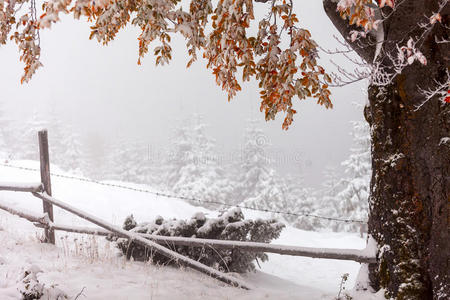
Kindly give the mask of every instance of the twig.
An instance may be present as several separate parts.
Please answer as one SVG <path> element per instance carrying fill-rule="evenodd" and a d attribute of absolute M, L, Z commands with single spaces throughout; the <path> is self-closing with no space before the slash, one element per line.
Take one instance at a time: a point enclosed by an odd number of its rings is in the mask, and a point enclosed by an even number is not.
<path fill-rule="evenodd" d="M 84 291 L 86 287 L 83 287 L 82 289 L 77 295 L 74 299 L 75 300 L 77 300 L 81 295 L 85 297 L 87 297 L 83 294 L 83 290 Z"/>

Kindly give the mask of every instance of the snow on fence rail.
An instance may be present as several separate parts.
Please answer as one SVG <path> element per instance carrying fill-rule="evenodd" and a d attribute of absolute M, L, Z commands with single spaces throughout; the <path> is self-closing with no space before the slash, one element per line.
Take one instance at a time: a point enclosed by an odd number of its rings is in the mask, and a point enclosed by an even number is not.
<path fill-rule="evenodd" d="M 242 281 L 198 262 L 169 249 L 164 246 L 178 245 L 193 247 L 211 247 L 219 249 L 238 249 L 242 251 L 275 253 L 285 255 L 344 260 L 351 260 L 362 263 L 375 263 L 376 259 L 373 255 L 369 255 L 365 250 L 347 249 L 320 248 L 289 246 L 253 242 L 231 241 L 178 237 L 170 237 L 136 233 L 125 230 L 71 206 L 51 196 L 50 165 L 49 161 L 47 131 L 38 131 L 41 169 L 41 183 L 0 183 L 0 191 L 30 192 L 36 197 L 43 201 L 44 214 L 39 216 L 28 212 L 20 211 L 0 202 L 0 209 L 21 217 L 33 222 L 35 226 L 45 228 L 45 242 L 55 244 L 54 230 L 58 230 L 70 232 L 100 235 L 112 235 L 127 238 L 143 246 L 148 247 L 167 257 L 228 284 L 246 289 L 250 289 L 249 285 Z M 78 216 L 102 228 L 98 229 L 60 225 L 53 223 L 53 205 L 57 206 Z"/>
<path fill-rule="evenodd" d="M 0 203 L 0 209 L 4 210 L 10 213 L 26 219 L 31 222 L 33 222 L 36 224 L 49 224 L 49 220 L 45 217 L 48 215 L 44 214 L 39 216 L 29 212 L 20 211 L 5 204 L 1 202 Z"/>
<path fill-rule="evenodd" d="M 40 192 L 44 189 L 42 183 L 20 183 L 4 182 L 0 182 L 0 190 L 8 191 L 23 192 Z"/>
<path fill-rule="evenodd" d="M 305 256 L 313 258 L 344 260 L 351 260 L 362 263 L 376 263 L 375 257 L 367 254 L 364 250 L 332 248 L 320 248 L 292 246 L 254 242 L 248 242 L 228 240 L 222 240 L 182 237 L 166 236 L 138 233 L 140 236 L 153 241 L 161 245 L 172 246 L 209 247 L 216 249 L 237 249 L 241 251 L 273 253 L 282 255 L 299 256 Z M 105 236 L 117 236 L 117 235 L 105 229 L 63 225 L 50 222 L 45 217 L 45 215 L 39 216 L 23 213 L 7 206 L 0 202 L 0 208 L 14 214 L 33 222 L 36 227 L 45 228 L 51 228 L 58 231 Z"/>
<path fill-rule="evenodd" d="M 149 234 L 138 234 L 141 236 L 162 245 L 173 246 L 206 247 L 217 249 L 237 249 L 241 251 L 273 253 L 282 255 L 297 256 L 304 256 L 314 258 L 345 260 L 350 260 L 362 263 L 376 263 L 376 258 L 367 254 L 365 250 L 351 249 L 327 248 L 301 247 L 255 242 L 248 242 L 228 240 L 221 240 L 194 238 L 166 236 L 162 236 Z M 50 225 L 54 229 L 69 232 L 80 233 L 104 236 L 108 236 L 112 234 L 105 230 L 91 228 L 70 226 L 55 224 Z M 38 224 L 35 226 L 44 228 L 46 225 Z"/>
<path fill-rule="evenodd" d="M 194 238 L 166 236 L 139 233 L 138 235 L 145 238 L 153 241 L 161 245 L 172 246 L 209 247 L 217 249 L 237 249 L 241 251 L 273 253 L 282 255 L 299 256 L 304 256 L 314 258 L 345 260 L 350 260 L 362 263 L 376 263 L 375 257 L 367 254 L 365 250 L 332 248 L 320 248 L 292 246 L 253 242 L 247 242 L 228 240 L 221 240 Z M 106 229 L 63 225 L 54 223 L 49 221 L 45 214 L 40 216 L 22 212 L 8 206 L 0 202 L 0 209 L 4 210 L 33 222 L 36 227 L 45 228 L 50 228 L 54 230 L 76 233 L 104 236 L 119 236 Z M 36 197 L 43 198 L 44 196 L 36 193 Z"/>

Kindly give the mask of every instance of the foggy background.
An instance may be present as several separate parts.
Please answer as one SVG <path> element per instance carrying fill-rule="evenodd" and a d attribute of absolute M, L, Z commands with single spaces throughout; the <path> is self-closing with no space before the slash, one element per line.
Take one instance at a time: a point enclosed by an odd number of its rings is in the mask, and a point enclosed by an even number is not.
<path fill-rule="evenodd" d="M 27 121 L 34 115 L 55 115 L 79 128 L 82 137 L 100 144 L 124 137 L 147 143 L 149 150 L 143 160 L 163 154 L 174 129 L 182 122 L 195 114 L 200 114 L 207 125 L 207 134 L 216 140 L 218 148 L 222 151 L 224 160 L 233 160 L 233 152 L 239 151 L 248 119 L 258 118 L 264 134 L 264 141 L 271 144 L 271 155 L 280 174 L 302 174 L 306 185 L 317 187 L 323 182 L 323 170 L 328 166 L 338 166 L 348 156 L 352 142 L 350 121 L 362 119 L 362 108 L 355 106 L 354 102 L 365 104 L 364 83 L 355 84 L 331 90 L 334 109 L 327 110 L 312 99 L 294 101 L 297 113 L 289 130 L 285 132 L 280 128 L 285 115 L 279 114 L 276 121 L 265 122 L 263 113 L 259 112 L 260 101 L 256 82 L 242 84 L 242 91 L 229 103 L 225 93 L 216 84 L 213 76 L 201 58 L 188 69 L 185 68 L 188 58 L 183 39 L 177 35 L 172 41 L 173 59 L 169 65 L 156 68 L 151 49 L 141 65 L 137 66 L 138 50 L 138 30 L 131 26 L 118 34 L 115 41 L 104 47 L 94 40 L 89 40 L 89 24 L 84 21 L 73 20 L 70 16 L 63 16 L 61 22 L 41 32 L 42 62 L 45 66 L 38 70 L 29 84 L 19 84 L 23 66 L 19 61 L 17 46 L 12 43 L 0 47 L 0 71 L 1 104 L 11 119 Z M 295 1 L 295 7 L 301 26 L 310 29 L 314 39 L 324 48 L 333 49 L 340 46 L 332 37 L 337 33 L 323 11 L 321 1 Z M 322 53 L 321 63 L 329 72 L 332 68 L 328 56 Z M 259 13 L 264 13 L 267 5 L 254 3 Z M 333 57 L 351 68 L 351 64 L 339 57 Z M 52 133 L 49 131 L 50 147 Z"/>

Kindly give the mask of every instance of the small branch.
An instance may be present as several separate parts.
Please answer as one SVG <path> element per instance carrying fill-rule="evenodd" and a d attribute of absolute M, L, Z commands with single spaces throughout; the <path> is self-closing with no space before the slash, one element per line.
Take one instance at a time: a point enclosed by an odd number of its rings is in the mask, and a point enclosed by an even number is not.
<path fill-rule="evenodd" d="M 81 296 L 87 297 L 83 294 L 83 290 L 84 291 L 86 287 L 83 287 L 81 291 L 78 293 L 74 299 L 75 300 L 76 300 Z"/>
<path fill-rule="evenodd" d="M 376 37 L 372 33 L 368 33 L 366 38 L 361 38 L 356 41 L 352 42 L 350 36 L 350 32 L 354 30 L 362 30 L 355 25 L 349 25 L 348 20 L 342 19 L 337 9 L 337 3 L 332 0 L 323 0 L 323 6 L 326 13 L 329 18 L 333 24 L 342 36 L 357 54 L 369 64 L 372 64 L 375 54 L 376 47 L 373 43 L 373 41 L 376 41 Z M 362 42 L 367 45 L 362 47 L 360 42 Z"/>

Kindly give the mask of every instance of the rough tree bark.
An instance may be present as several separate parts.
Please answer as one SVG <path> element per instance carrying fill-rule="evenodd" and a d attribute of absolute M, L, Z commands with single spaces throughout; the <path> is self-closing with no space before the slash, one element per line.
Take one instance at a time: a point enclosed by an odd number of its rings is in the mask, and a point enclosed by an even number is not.
<path fill-rule="evenodd" d="M 419 89 L 436 89 L 436 82 L 446 82 L 449 68 L 450 52 L 449 43 L 436 43 L 435 36 L 449 40 L 449 19 L 449 7 L 448 2 L 442 13 L 442 25 L 434 26 L 432 32 L 425 39 L 419 50 L 428 58 L 428 64 L 424 66 L 417 62 L 406 67 L 387 85 L 371 84 L 368 89 L 369 105 L 365 110 L 366 118 L 371 125 L 372 143 L 372 163 L 373 171 L 369 203 L 369 232 L 379 244 L 378 263 L 370 266 L 370 276 L 372 287 L 376 289 L 385 288 L 388 295 L 397 299 L 450 299 L 449 269 L 449 221 L 450 191 L 449 173 L 450 163 L 450 141 L 444 137 L 450 137 L 450 104 L 445 104 L 434 97 L 418 108 L 426 99 Z M 397 57 L 398 50 L 396 45 L 405 45 L 409 38 L 417 39 L 424 32 L 417 24 L 419 20 L 425 22 L 438 8 L 438 0 L 404 0 L 394 12 L 389 8 L 383 8 L 384 12 L 393 14 L 383 23 L 384 31 L 384 40 L 381 54 L 374 62 L 383 64 L 388 72 L 392 72 L 392 61 L 388 56 Z M 349 28 L 337 18 L 336 3 L 332 0 L 323 0 L 324 8 L 330 19 L 343 36 L 347 37 Z M 352 45 L 358 54 L 370 64 L 373 50 Z"/>

